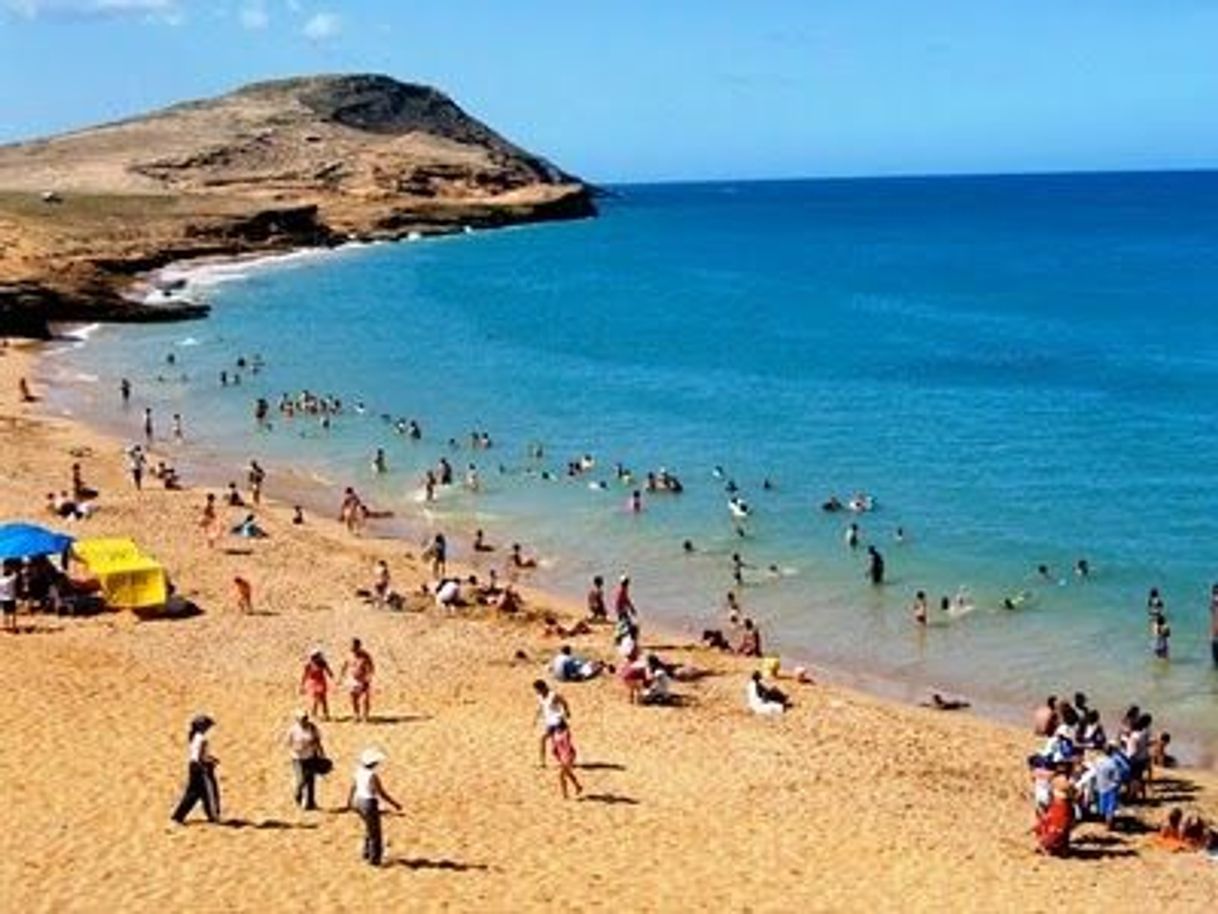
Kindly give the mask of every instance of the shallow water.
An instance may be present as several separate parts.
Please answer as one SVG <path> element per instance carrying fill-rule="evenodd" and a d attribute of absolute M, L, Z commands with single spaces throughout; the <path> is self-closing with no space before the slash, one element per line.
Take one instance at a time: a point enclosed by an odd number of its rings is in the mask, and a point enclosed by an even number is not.
<path fill-rule="evenodd" d="M 1155 710 L 1170 727 L 1206 736 L 1210 752 L 1218 735 L 1218 676 L 1208 660 L 1208 589 L 1217 578 L 1218 468 L 1211 456 L 1218 375 L 1218 174 L 1150 174 L 620 187 L 599 219 L 368 248 L 203 273 L 213 318 L 189 325 L 104 328 L 58 369 L 76 380 L 72 409 L 137 430 L 140 406 L 152 404 L 162 428 L 180 410 L 197 455 L 298 465 L 330 485 L 355 484 L 373 502 L 454 534 L 459 555 L 476 525 L 496 544 L 518 538 L 544 557 L 543 583 L 579 595 L 589 574 L 631 570 L 639 605 L 695 632 L 718 618 L 735 549 L 751 563 L 742 602 L 778 648 L 825 664 L 1015 707 L 1051 691 L 1085 689 L 1111 714 L 1133 700 Z M 368 403 L 366 415 L 344 414 L 328 432 L 302 418 L 255 433 L 250 403 L 304 387 Z M 458 471 L 476 461 L 486 491 L 446 494 L 426 511 L 416 499 L 422 470 L 444 453 Z M 633 516 L 611 468 L 619 460 L 640 474 L 664 465 L 686 483 L 682 496 L 645 496 L 645 511 Z M 918 631 L 907 608 L 914 589 L 952 595 L 966 586 L 977 608 Z M 1145 603 L 1149 586 L 1163 588 L 1174 635 L 1170 663 L 1151 657 Z M 843 546 L 843 526 L 853 518 L 888 560 L 889 585 L 875 589 L 864 580 L 864 558 Z M 735 537 L 716 465 L 737 482 L 754 511 L 745 539 Z M 826 495 L 858 491 L 873 493 L 879 507 L 857 518 L 817 510 Z M 220 388 L 218 373 L 257 351 L 268 366 L 236 387 Z M 417 444 L 395 435 L 379 414 L 418 418 L 426 438 Z M 591 452 L 598 466 L 580 480 L 560 479 L 565 460 Z M 539 440 L 559 481 L 540 480 L 525 448 Z M 476 428 L 491 432 L 492 451 L 449 450 Z M 128 417 L 117 411 L 117 380 L 127 375 L 137 388 Z M 376 478 L 368 461 L 375 446 L 385 446 L 391 472 Z M 1032 598 L 1016 613 L 1000 609 L 1001 598 L 1028 589 Z M 1070 568 L 1085 555 L 1095 572 L 1084 582 Z"/>

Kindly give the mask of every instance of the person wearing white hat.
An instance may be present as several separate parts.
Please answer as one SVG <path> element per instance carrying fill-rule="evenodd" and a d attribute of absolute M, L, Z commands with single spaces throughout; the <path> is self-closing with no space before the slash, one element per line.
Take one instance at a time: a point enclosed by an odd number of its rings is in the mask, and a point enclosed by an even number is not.
<path fill-rule="evenodd" d="M 206 817 L 211 823 L 218 821 L 220 814 L 220 800 L 218 786 L 215 775 L 215 767 L 219 762 L 210 752 L 207 734 L 214 725 L 214 720 L 206 715 L 198 715 L 191 720 L 189 731 L 189 756 L 187 781 L 181 800 L 172 815 L 172 820 L 181 825 L 196 803 L 202 802 Z"/>
<path fill-rule="evenodd" d="M 355 769 L 352 786 L 348 797 L 347 808 L 356 810 L 365 824 L 365 834 L 362 857 L 369 865 L 380 866 L 383 855 L 383 840 L 380 816 L 380 800 L 385 801 L 397 811 L 401 811 L 401 805 L 387 793 L 378 775 L 377 768 L 385 759 L 384 753 L 374 748 L 366 748 L 359 757 L 359 766 Z"/>

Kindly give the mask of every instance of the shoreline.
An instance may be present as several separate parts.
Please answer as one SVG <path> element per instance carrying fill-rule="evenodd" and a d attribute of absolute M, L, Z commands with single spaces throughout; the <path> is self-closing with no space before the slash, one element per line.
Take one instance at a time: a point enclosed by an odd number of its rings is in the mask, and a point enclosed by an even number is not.
<path fill-rule="evenodd" d="M 994 724 L 1018 728 L 1027 715 L 1029 706 L 1019 704 L 1013 697 L 999 697 L 979 686 L 941 685 L 931 677 L 914 674 L 902 676 L 899 670 L 859 668 L 820 655 L 814 648 L 793 647 L 782 651 L 785 669 L 801 666 L 811 669 L 819 681 L 906 707 L 916 707 L 933 692 L 969 700 L 971 715 Z M 242 479 L 244 462 L 252 455 L 229 442 L 204 454 L 176 448 L 171 455 L 189 479 L 199 480 L 220 490 L 228 479 Z M 321 478 L 305 464 L 297 463 L 271 465 L 273 483 L 268 490 L 273 494 L 280 488 L 276 480 L 289 477 L 303 504 L 317 514 L 328 516 L 349 480 Z M 408 555 L 419 553 L 430 534 L 441 528 L 436 522 L 413 513 L 399 513 L 391 522 L 375 522 L 381 539 L 401 542 Z M 1218 772 L 1218 763 L 1213 734 L 1169 726 L 1176 754 L 1186 763 L 1204 771 Z M 670 640 L 697 640 L 700 628 L 723 628 L 724 612 L 676 618 L 659 608 L 660 626 L 648 625 Z M 544 580 L 531 588 L 548 602 L 566 607 L 570 619 L 578 616 L 583 594 L 581 582 L 552 580 L 554 572 L 542 568 L 536 575 Z M 284 256 L 237 261 L 221 261 L 182 268 L 182 274 L 238 271 L 233 281 L 243 280 L 242 267 L 255 270 L 285 265 Z M 466 541 L 473 532 L 475 521 L 450 521 L 443 529 L 451 543 Z M 89 426 L 117 442 L 124 434 L 117 424 L 92 422 Z M 464 561 L 453 565 L 463 569 L 462 574 L 485 574 L 485 563 Z M 326 256 L 343 251 L 343 247 L 328 252 L 304 251 L 305 257 Z M 762 626 L 768 644 L 776 640 L 773 626 Z M 68 381 L 63 394 L 70 399 L 79 385 Z M 1066 685 L 1046 688 L 1046 692 L 1062 692 Z M 492 559 L 503 556 L 501 551 L 492 555 Z M 189 288 L 191 275 L 184 275 Z"/>
<path fill-rule="evenodd" d="M 1159 852 L 1145 836 L 1120 834 L 1121 849 L 1084 844 L 1097 827 L 1084 826 L 1080 846 L 1098 851 L 1089 862 L 1050 860 L 1033 855 L 1024 756 L 1035 740 L 1017 729 L 979 717 L 912 708 L 833 684 L 788 688 L 797 708 L 776 722 L 745 713 L 742 686 L 750 661 L 701 650 L 661 650 L 713 670 L 704 683 L 677 686 L 693 706 L 669 711 L 628 705 L 615 680 L 561 686 L 573 705 L 576 737 L 591 767 L 579 771 L 593 802 L 562 804 L 551 775 L 538 772 L 528 684 L 561 641 L 542 636 L 535 622 L 424 612 L 384 613 L 354 603 L 351 585 L 367 584 L 375 555 L 390 557 L 399 591 L 423 574 L 394 541 L 346 536 L 331 519 L 313 518 L 294 530 L 281 503 L 263 511 L 273 538 L 248 545 L 253 554 L 208 553 L 193 522 L 202 489 L 134 494 L 124 482 L 119 443 L 70 420 L 11 406 L 16 378 L 36 356 L 11 347 L 0 360 L 0 441 L 17 485 L 0 493 L 0 510 L 38 520 L 44 481 L 64 478 L 73 447 L 89 447 L 84 478 L 103 490 L 102 510 L 72 532 L 136 534 L 205 612 L 192 619 L 137 624 L 123 613 L 78 620 L 32 620 L 44 635 L 5 638 L 2 645 L 25 675 L 0 717 L 9 737 L 0 748 L 0 777 L 27 773 L 0 844 L 0 880 L 14 898 L 75 910 L 180 908 L 207 899 L 234 910 L 317 901 L 332 907 L 388 904 L 406 890 L 424 902 L 481 910 L 567 907 L 566 887 L 611 879 L 612 890 L 588 895 L 589 907 L 788 909 L 793 904 L 823 910 L 965 908 L 982 892 L 996 909 L 1051 910 L 1066 889 L 1079 896 L 1080 866 L 1093 875 L 1082 895 L 1097 904 L 1172 898 L 1181 909 L 1199 909 L 1212 898 L 1213 865 L 1200 856 Z M 336 693 L 337 720 L 322 727 L 341 768 L 370 740 L 388 747 L 388 783 L 408 802 L 409 816 L 387 820 L 393 866 L 373 877 L 355 861 L 356 825 L 347 817 L 291 812 L 279 734 L 297 700 L 291 687 L 300 655 L 310 643 L 335 647 L 354 630 L 367 638 L 380 664 L 378 703 L 387 723 L 351 724 Z M 227 808 L 254 828 L 193 828 L 167 833 L 163 823 L 180 775 L 182 721 L 203 706 L 215 714 Z M 96 815 L 83 814 L 60 778 L 95 791 L 118 770 L 137 765 L 147 773 Z M 1175 768 L 1169 778 L 1186 803 L 1218 815 L 1214 774 Z M 255 600 L 263 616 L 243 617 L 230 609 L 227 576 L 248 566 L 257 568 Z M 62 764 L 27 767 L 32 756 L 65 744 L 71 732 L 81 750 Z M 582 654 L 603 655 L 604 630 L 570 640 Z M 100 851 L 59 874 L 85 835 Z M 581 612 L 526 587 L 530 606 Z M 177 879 L 183 854 L 209 874 L 192 880 Z M 323 786 L 327 809 L 346 782 L 341 774 Z M 123 740 L 90 739 L 121 725 Z M 1136 810 L 1156 824 L 1165 807 Z M 49 818 L 80 834 L 38 826 Z"/>

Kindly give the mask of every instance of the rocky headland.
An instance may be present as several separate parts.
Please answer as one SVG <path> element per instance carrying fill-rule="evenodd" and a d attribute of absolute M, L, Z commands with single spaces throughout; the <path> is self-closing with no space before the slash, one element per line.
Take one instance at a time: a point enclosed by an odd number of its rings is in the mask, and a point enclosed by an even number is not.
<path fill-rule="evenodd" d="M 253 84 L 217 98 L 180 104 L 151 114 L 52 137 L 0 147 L 0 336 L 46 336 L 49 321 L 150 321 L 202 316 L 207 305 L 167 299 L 155 304 L 131 293 L 142 275 L 171 262 L 209 257 L 235 257 L 362 240 L 382 240 L 546 220 L 582 218 L 596 214 L 591 187 L 545 160 L 517 146 L 472 117 L 439 90 L 378 75 L 339 75 L 296 78 Z"/>

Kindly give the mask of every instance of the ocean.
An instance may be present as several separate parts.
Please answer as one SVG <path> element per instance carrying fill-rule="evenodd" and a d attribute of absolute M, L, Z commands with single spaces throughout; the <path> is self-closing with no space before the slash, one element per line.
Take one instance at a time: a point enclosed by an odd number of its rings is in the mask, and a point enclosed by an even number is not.
<path fill-rule="evenodd" d="M 185 417 L 184 459 L 240 467 L 255 456 L 270 470 L 270 492 L 290 467 L 325 486 L 355 485 L 373 505 L 396 511 L 413 541 L 443 529 L 461 559 L 476 527 L 501 548 L 516 540 L 544 560 L 535 582 L 580 600 L 590 575 L 630 572 L 642 614 L 691 634 L 722 625 L 734 551 L 748 563 L 740 600 L 772 648 L 864 685 L 914 699 L 932 689 L 969 696 L 979 707 L 1015 718 L 1050 692 L 1086 691 L 1112 723 L 1129 702 L 1146 707 L 1205 763 L 1218 751 L 1218 673 L 1209 658 L 1209 589 L 1218 578 L 1218 463 L 1213 455 L 1218 376 L 1218 172 L 680 184 L 613 187 L 597 220 L 539 225 L 192 271 L 189 280 L 215 307 L 204 323 L 102 328 L 68 358 L 48 362 L 65 384 L 60 406 L 137 438 L 142 405 L 151 405 L 164 433 L 174 411 Z M 303 417 L 255 431 L 251 402 L 303 389 L 340 396 L 347 408 L 328 430 Z M 421 475 L 445 455 L 461 478 L 474 462 L 484 490 L 444 492 L 434 504 L 420 503 Z M 682 480 L 683 494 L 645 494 L 637 515 L 613 469 L 620 462 L 641 477 L 662 467 Z M 1153 657 L 1146 606 L 1149 587 L 1161 589 L 1173 633 L 1170 661 Z M 865 552 L 844 545 L 848 522 L 885 556 L 886 585 L 867 582 Z M 821 511 L 822 501 L 862 491 L 875 499 L 867 513 Z M 740 537 L 727 507 L 729 480 L 753 510 Z M 266 367 L 225 388 L 218 376 L 258 353 Z M 909 605 L 919 589 L 935 604 L 926 629 L 913 624 Z M 383 416 L 417 419 L 424 440 L 399 436 Z M 596 465 L 571 479 L 565 464 L 587 453 Z M 119 377 L 135 385 L 128 413 L 119 408 Z M 938 600 L 964 591 L 963 609 L 939 613 Z M 471 451 L 470 431 L 488 431 L 495 446 Z M 374 448 L 385 448 L 389 473 L 372 472 Z M 1080 557 L 1092 567 L 1086 579 L 1072 571 Z"/>

